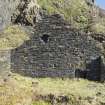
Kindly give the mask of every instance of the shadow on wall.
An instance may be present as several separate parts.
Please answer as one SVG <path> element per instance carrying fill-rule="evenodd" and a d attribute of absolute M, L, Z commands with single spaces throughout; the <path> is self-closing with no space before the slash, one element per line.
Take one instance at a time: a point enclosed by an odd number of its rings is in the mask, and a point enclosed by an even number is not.
<path fill-rule="evenodd" d="M 103 81 L 102 77 L 101 73 L 102 75 L 102 71 L 104 71 L 104 68 L 102 68 L 103 62 L 102 64 L 102 59 L 103 58 L 99 57 L 93 60 L 89 63 L 86 64 L 86 70 L 82 71 L 78 69 L 75 71 L 75 76 L 78 78 L 84 78 L 90 80 L 99 81 Z"/>

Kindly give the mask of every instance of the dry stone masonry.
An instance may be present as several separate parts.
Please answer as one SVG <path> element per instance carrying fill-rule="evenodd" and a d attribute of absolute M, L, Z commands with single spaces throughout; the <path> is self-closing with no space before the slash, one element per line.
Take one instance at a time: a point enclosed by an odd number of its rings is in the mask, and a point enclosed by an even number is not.
<path fill-rule="evenodd" d="M 18 48 L 15 49 L 11 51 L 11 67 L 13 72 L 17 72 L 26 75 L 34 77 L 72 77 L 70 78 L 77 77 L 81 77 L 86 78 L 92 80 L 100 80 L 101 78 L 101 71 L 105 72 L 102 68 L 101 57 L 102 55 L 100 50 L 97 46 L 98 42 L 91 38 L 89 36 L 82 32 L 71 27 L 71 25 L 66 22 L 57 14 L 54 15 L 45 17 L 37 23 L 36 24 L 35 28 L 35 32 L 31 39 L 32 40 L 27 41 L 22 45 Z"/>
<path fill-rule="evenodd" d="M 25 75 L 33 77 L 65 77 L 74 78 L 76 77 L 81 78 L 79 77 L 85 78 L 90 80 L 103 81 L 105 80 L 105 60 L 103 56 L 102 52 L 98 46 L 99 42 L 93 39 L 98 39 L 96 36 L 92 38 L 85 33 L 81 32 L 81 31 L 74 28 L 63 19 L 63 16 L 56 14 L 50 16 L 46 16 L 40 8 L 37 4 L 36 0 L 0 0 L 0 12 L 0 30 L 4 28 L 6 26 L 11 23 L 16 24 L 20 24 L 23 26 L 29 26 L 34 27 L 34 33 L 31 38 L 31 39 L 25 42 L 24 43 L 24 44 L 17 48 L 10 51 L 11 50 L 1 50 L 0 53 L 0 74 L 2 70 L 8 72 L 8 70 L 12 69 L 12 72 L 17 72 L 23 75 Z M 94 7 L 94 0 L 86 0 L 89 5 Z M 104 15 L 104 11 L 100 10 L 99 13 L 100 17 Z M 102 39 L 98 38 L 100 39 L 98 40 L 104 40 Z"/>

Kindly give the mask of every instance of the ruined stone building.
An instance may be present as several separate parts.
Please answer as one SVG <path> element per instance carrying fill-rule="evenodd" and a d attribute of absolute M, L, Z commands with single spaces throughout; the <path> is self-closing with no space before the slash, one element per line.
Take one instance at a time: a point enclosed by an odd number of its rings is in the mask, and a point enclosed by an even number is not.
<path fill-rule="evenodd" d="M 99 42 L 94 39 L 87 34 L 76 29 L 71 26 L 62 16 L 57 14 L 52 15 L 40 14 L 42 13 L 39 9 L 35 3 L 33 3 L 32 7 L 26 11 L 27 9 L 27 2 L 25 5 L 25 0 L 22 1 L 24 1 L 23 5 L 16 0 L 17 3 L 13 2 L 13 0 L 9 0 L 5 3 L 1 0 L 0 4 L 4 3 L 0 7 L 1 8 L 8 4 L 8 1 L 12 2 L 14 6 L 11 9 L 11 3 L 7 6 L 5 12 L 0 12 L 0 29 L 2 29 L 5 25 L 5 21 L 7 25 L 11 20 L 13 24 L 20 24 L 26 26 L 30 26 L 34 28 L 34 33 L 31 38 L 31 39 L 27 41 L 22 45 L 17 48 L 10 50 L 4 50 L 0 51 L 0 70 L 3 71 L 10 69 L 13 72 L 19 73 L 23 75 L 34 77 L 64 77 L 74 78 L 77 77 L 85 78 L 91 80 L 100 81 L 104 81 L 105 79 L 105 73 L 104 60 L 103 55 L 99 47 Z M 18 9 L 16 14 L 12 12 L 15 11 L 18 5 Z M 94 0 L 87 1 L 91 3 L 94 4 Z M 31 16 L 31 20 L 26 17 Z M 42 15 L 41 19 L 40 15 Z M 5 13 L 7 12 L 8 14 Z"/>
<path fill-rule="evenodd" d="M 97 46 L 98 42 L 91 38 L 87 35 L 85 33 L 81 32 L 78 30 L 71 27 L 71 25 L 64 21 L 59 15 L 56 14 L 51 16 L 47 16 L 38 22 L 35 27 L 35 32 L 31 39 L 32 40 L 27 41 L 22 45 L 20 47 L 15 49 L 11 51 L 11 68 L 13 72 L 17 72 L 23 75 L 25 75 L 35 77 L 70 77 L 68 78 L 81 77 L 86 78 L 92 80 L 103 80 L 104 76 L 102 78 L 101 73 L 105 71 L 102 67 L 101 57 L 102 55 L 100 50 Z"/>

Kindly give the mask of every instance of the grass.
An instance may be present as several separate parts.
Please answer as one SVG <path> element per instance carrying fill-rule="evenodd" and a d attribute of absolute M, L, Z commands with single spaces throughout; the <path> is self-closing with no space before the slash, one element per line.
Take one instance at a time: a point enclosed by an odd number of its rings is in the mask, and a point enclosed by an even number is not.
<path fill-rule="evenodd" d="M 12 25 L 14 26 L 8 26 L 4 31 L 0 33 L 0 49 L 10 49 L 15 48 L 19 46 L 23 43 L 24 43 L 25 40 L 29 40 L 29 36 L 28 35 L 25 31 L 26 30 L 24 30 L 20 27 L 16 25 Z"/>
<path fill-rule="evenodd" d="M 31 105 L 51 105 L 51 104 L 47 102 L 40 100 L 42 101 L 36 101 Z"/>
<path fill-rule="evenodd" d="M 77 0 L 66 0 L 68 1 L 62 0 L 38 0 L 38 5 L 39 3 L 40 7 L 47 11 L 47 14 L 56 14 L 54 13 L 60 14 L 68 21 L 74 25 L 75 25 L 75 27 L 81 28 L 86 27 L 88 23 L 88 19 L 89 15 L 88 12 L 89 14 L 89 8 L 85 1 L 86 0 L 78 0 L 78 3 Z"/>
<path fill-rule="evenodd" d="M 93 25 L 91 29 L 92 31 L 96 33 L 100 33 L 104 34 L 105 32 L 105 18 L 100 18 L 98 22 L 95 22 L 97 23 Z"/>
<path fill-rule="evenodd" d="M 45 100 L 32 100 L 33 98 L 31 97 L 39 95 L 45 96 L 49 94 L 53 94 L 57 97 L 58 96 L 63 96 L 65 95 L 69 97 L 71 105 L 101 105 L 100 103 L 105 103 L 105 86 L 104 82 L 103 84 L 95 82 L 93 82 L 86 80 L 80 79 L 78 82 L 75 78 L 75 80 L 65 79 L 64 80 L 56 78 L 55 79 L 47 78 L 36 78 L 24 77 L 17 74 L 12 74 L 11 78 L 9 78 L 7 82 L 0 82 L 0 105 L 18 105 L 16 104 L 24 105 L 22 104 L 28 105 L 32 104 L 33 105 L 52 105 L 48 102 L 43 101 Z M 93 103 L 89 104 L 91 99 Z M 32 84 L 33 81 L 36 84 Z M 80 102 L 80 104 L 77 103 Z M 81 101 L 80 99 L 81 97 Z"/>
<path fill-rule="evenodd" d="M 25 89 L 25 87 L 23 87 L 19 86 L 18 82 L 14 81 L 16 80 L 10 79 L 12 80 L 8 80 L 8 83 L 1 82 L 0 85 L 0 105 L 15 105 L 19 104 L 24 105 L 22 104 L 29 105 L 28 103 L 30 103 L 31 99 L 31 92 L 30 91 L 32 90 L 28 89 L 30 90 Z"/>
<path fill-rule="evenodd" d="M 105 17 L 101 18 L 103 17 L 100 17 L 98 13 L 97 10 L 97 8 L 95 9 L 94 7 L 94 12 L 96 13 L 97 12 L 97 13 L 98 24 L 97 22 L 93 25 L 91 27 L 91 24 L 93 24 L 92 21 L 93 20 L 96 18 L 93 18 L 92 13 L 93 7 L 92 7 L 88 5 L 87 4 L 85 1 L 86 0 L 78 0 L 78 3 L 77 0 L 65 0 L 67 1 L 63 0 L 37 0 L 38 2 L 38 3 L 43 10 L 44 8 L 45 13 L 50 15 L 53 14 L 57 14 L 55 13 L 59 14 L 64 17 L 64 19 L 72 24 L 72 26 L 76 27 L 77 28 L 82 30 L 83 31 L 88 31 L 86 30 L 98 33 L 105 33 Z"/>
<path fill-rule="evenodd" d="M 41 8 L 46 11 L 46 12 L 48 15 L 55 14 L 59 14 L 64 17 L 65 20 L 69 22 L 75 27 L 80 29 L 83 30 L 87 29 L 87 27 L 89 27 L 91 23 L 89 23 L 90 16 L 89 11 L 91 11 L 91 8 L 86 4 L 85 0 L 78 0 L 78 3 L 77 0 L 66 0 L 68 1 L 62 0 L 37 0 L 40 7 Z M 12 25 L 14 26 L 8 26 L 4 31 L 0 33 L 0 50 L 5 49 L 12 49 L 17 47 L 23 44 L 25 42 L 23 41 L 29 40 L 29 35 L 24 31 L 26 30 L 21 27 L 17 25 Z M 100 18 L 98 22 L 99 23 L 97 23 L 91 27 L 92 28 L 88 30 L 90 30 L 97 33 L 105 33 L 105 20 L 104 18 Z"/>

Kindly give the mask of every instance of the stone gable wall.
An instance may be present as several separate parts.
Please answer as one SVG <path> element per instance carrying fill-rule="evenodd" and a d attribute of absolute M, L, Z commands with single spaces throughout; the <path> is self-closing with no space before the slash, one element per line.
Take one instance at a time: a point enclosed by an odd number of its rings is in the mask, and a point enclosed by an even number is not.
<path fill-rule="evenodd" d="M 17 72 L 21 74 L 30 76 L 35 77 L 82 77 L 95 80 L 100 80 L 100 74 L 99 74 L 101 69 L 100 65 L 100 61 L 98 60 L 97 59 L 102 55 L 100 50 L 97 46 L 97 42 L 84 33 L 77 30 L 72 27 L 66 22 L 58 15 L 57 14 L 55 15 L 49 16 L 44 18 L 37 23 L 35 28 L 35 32 L 31 39 L 32 40 L 27 41 L 22 45 L 20 47 L 15 49 L 11 51 L 11 67 L 13 72 Z M 87 69 L 87 65 L 89 62 L 91 63 L 89 67 Z M 77 70 L 80 70 L 81 72 L 76 73 Z M 97 76 L 96 77 L 96 78 L 93 77 Z M 89 74 L 88 72 L 89 69 Z"/>
<path fill-rule="evenodd" d="M 21 1 L 22 1 L 24 5 L 20 5 L 21 3 L 20 0 L 1 0 L 0 3 L 0 9 L 3 11 L 0 11 L 0 29 L 4 27 L 6 23 L 7 24 L 10 23 L 12 14 L 13 14 L 16 9 L 17 5 L 19 7 L 16 13 L 12 18 L 12 22 L 17 24 L 19 19 L 19 23 L 26 25 L 27 25 L 31 24 L 35 29 L 34 35 L 32 37 L 29 41 L 24 42 L 24 44 L 17 48 L 10 51 L 8 50 L 1 50 L 0 53 L 0 70 L 3 72 L 7 71 L 11 69 L 12 69 L 13 72 L 17 72 L 22 74 L 24 75 L 28 75 L 34 77 L 82 77 L 87 78 L 93 80 L 105 80 L 105 73 L 104 66 L 98 58 L 102 56 L 100 49 L 97 46 L 97 41 L 96 41 L 87 35 L 86 33 L 80 32 L 80 30 L 75 29 L 69 24 L 65 21 L 62 18 L 62 17 L 57 14 L 50 16 L 43 16 L 43 17 L 39 19 L 40 15 L 39 17 L 38 11 L 39 9 L 38 5 L 34 5 L 32 4 L 37 4 L 35 0 L 33 0 L 33 2 L 22 0 Z M 21 9 L 25 11 L 26 17 L 29 17 L 32 11 L 33 11 L 36 17 L 35 18 L 33 14 L 30 18 L 25 18 L 24 13 L 24 12 L 20 13 Z M 15 15 L 18 15 L 19 18 L 15 18 Z M 89 67 L 87 67 L 88 63 L 86 62 L 90 62 Z M 37 17 L 39 21 L 34 21 Z M 28 9 L 26 12 L 28 4 L 29 5 L 30 5 Z M 97 14 L 98 10 L 95 13 L 97 16 L 98 12 Z M 34 22 L 35 22 L 35 27 L 33 26 Z M 90 0 L 91 3 L 94 0 Z M 26 8 L 23 7 L 25 6 Z M 94 10 L 94 5 L 93 8 Z"/>

